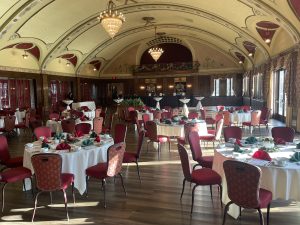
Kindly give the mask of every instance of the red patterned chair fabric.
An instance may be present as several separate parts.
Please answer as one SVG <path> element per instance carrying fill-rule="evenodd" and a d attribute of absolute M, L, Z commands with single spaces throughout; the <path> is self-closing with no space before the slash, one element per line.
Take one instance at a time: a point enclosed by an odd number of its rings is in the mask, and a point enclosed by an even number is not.
<path fill-rule="evenodd" d="M 124 142 L 116 144 L 115 144 L 109 147 L 107 155 L 107 162 L 105 163 L 100 163 L 94 166 L 90 167 L 86 169 L 86 176 L 87 176 L 86 180 L 87 184 L 86 195 L 88 195 L 88 178 L 91 177 L 102 180 L 102 184 L 104 195 L 104 206 L 106 209 L 106 198 L 105 194 L 106 178 L 111 177 L 119 176 L 121 180 L 123 189 L 126 196 L 126 192 L 121 173 L 122 165 L 125 149 L 126 146 Z"/>
<path fill-rule="evenodd" d="M 198 119 L 199 115 L 197 112 L 189 112 L 188 117 L 188 119 Z"/>
<path fill-rule="evenodd" d="M 103 121 L 105 124 L 102 128 L 102 132 L 105 133 L 110 133 L 111 131 L 113 120 L 113 115 L 112 112 L 109 116 L 108 120 L 105 122 L 104 121 L 105 121 L 105 117 L 100 116 L 103 118 Z"/>
<path fill-rule="evenodd" d="M 114 142 L 115 144 L 119 143 L 124 142 L 126 141 L 127 127 L 125 124 L 116 124 L 114 128 Z"/>
<path fill-rule="evenodd" d="M 260 125 L 265 125 L 267 130 L 268 130 L 268 124 L 271 114 L 271 109 L 267 108 L 268 107 L 263 107 L 261 110 Z"/>
<path fill-rule="evenodd" d="M 172 113 L 168 111 L 166 112 L 162 112 L 161 114 L 161 118 L 162 120 L 167 119 L 171 119 L 172 117 Z"/>
<path fill-rule="evenodd" d="M 51 128 L 47 127 L 38 127 L 34 129 L 34 134 L 37 139 L 38 139 L 43 136 L 44 137 L 48 138 L 51 137 L 51 132 L 52 132 Z"/>
<path fill-rule="evenodd" d="M 82 132 L 84 134 L 89 134 L 89 133 L 91 130 L 91 124 L 89 123 L 78 123 L 80 124 L 76 124 L 75 127 L 75 132 Z"/>
<path fill-rule="evenodd" d="M 263 224 L 263 217 L 261 212 L 261 208 L 267 208 L 267 224 L 269 224 L 269 218 L 270 204 L 272 200 L 272 192 L 266 190 L 259 187 L 260 183 L 261 174 L 261 170 L 256 166 L 246 163 L 238 161 L 232 160 L 228 160 L 223 163 L 223 165 L 227 183 L 228 195 L 230 202 L 227 203 L 224 210 L 223 225 L 225 224 L 226 216 L 229 206 L 233 203 L 243 208 L 250 208 L 257 209 L 260 215 L 260 221 L 261 225 Z"/>
<path fill-rule="evenodd" d="M 59 120 L 60 119 L 60 115 L 57 113 L 50 113 L 49 115 L 49 119 L 51 120 L 55 119 L 53 120 Z"/>
<path fill-rule="evenodd" d="M 102 108 L 97 108 L 95 111 L 95 117 L 100 117 L 102 110 Z"/>
<path fill-rule="evenodd" d="M 9 153 L 7 140 L 5 136 L 0 135 L 0 164 L 4 166 L 4 168 L 2 169 L 8 168 L 12 168 L 19 167 L 23 165 L 23 157 L 16 157 L 12 158 Z"/>
<path fill-rule="evenodd" d="M 252 111 L 251 114 L 251 121 L 243 122 L 242 125 L 243 126 L 255 127 L 260 125 L 260 123 L 261 111 L 259 110 L 254 110 L 256 111 Z"/>
<path fill-rule="evenodd" d="M 158 120 L 160 121 L 162 117 L 161 114 L 161 112 L 159 111 L 154 111 L 153 114 L 153 119 Z M 148 119 L 147 121 L 149 121 Z M 149 115 L 148 116 L 149 118 Z"/>
<path fill-rule="evenodd" d="M 191 173 L 189 158 L 188 154 L 184 146 L 178 144 L 178 150 L 180 157 L 182 167 L 183 175 L 184 173 L 183 185 L 181 195 L 181 200 L 184 192 L 185 182 L 187 181 L 195 184 L 192 191 L 192 196 L 191 215 L 193 211 L 194 199 L 194 194 L 196 187 L 209 185 L 211 189 L 212 184 L 213 185 L 218 185 L 220 189 L 220 201 L 222 205 L 221 198 L 222 200 L 221 192 L 222 194 L 221 176 L 210 168 L 205 168 L 193 170 Z M 211 194 L 212 196 L 212 191 Z"/>
<path fill-rule="evenodd" d="M 65 206 L 67 218 L 69 220 L 67 205 L 67 198 L 65 190 L 71 185 L 72 187 L 72 191 L 74 203 L 75 203 L 74 186 L 74 175 L 70 173 L 62 173 L 62 157 L 58 154 L 46 153 L 41 154 L 32 155 L 31 160 L 32 164 L 35 174 L 36 182 L 36 186 L 39 191 L 35 198 L 35 202 L 34 211 L 32 217 L 32 222 L 34 219 L 36 210 L 37 202 L 40 193 L 45 192 L 51 192 L 60 190 L 63 191 L 64 195 Z"/>
<path fill-rule="evenodd" d="M 178 143 L 183 144 L 181 145 L 189 144 L 189 138 L 188 140 L 189 134 L 190 132 L 195 131 L 198 133 L 199 130 L 198 123 L 187 123 L 185 124 L 184 125 L 184 137 L 181 137 L 177 138 Z"/>
<path fill-rule="evenodd" d="M 225 142 L 228 142 L 230 138 L 234 138 L 240 140 L 242 139 L 242 129 L 240 127 L 236 127 L 234 126 L 232 127 L 225 127 L 223 130 L 224 138 Z"/>
<path fill-rule="evenodd" d="M 65 119 L 67 120 L 62 120 L 61 123 L 62 128 L 63 132 L 69 133 L 72 134 L 75 132 L 75 120 L 73 119 Z"/>
<path fill-rule="evenodd" d="M 144 125 L 145 130 L 147 131 L 147 122 L 150 121 L 150 117 L 149 114 L 144 114 L 143 113 L 142 118 Z"/>
<path fill-rule="evenodd" d="M 275 139 L 279 139 L 279 138 L 284 140 L 286 142 L 293 142 L 295 134 L 295 130 L 293 128 L 287 127 L 274 127 L 271 129 L 272 137 Z"/>
<path fill-rule="evenodd" d="M 30 170 L 24 167 L 17 167 L 10 169 L 3 171 L 5 172 L 0 173 L 0 182 L 4 184 L 2 188 L 2 212 L 4 211 L 5 201 L 4 197 L 5 189 L 5 188 L 8 183 L 12 183 L 20 181 L 24 181 L 24 179 L 29 178 L 32 185 L 32 175 Z M 32 195 L 34 195 L 33 190 L 32 188 Z"/>
<path fill-rule="evenodd" d="M 145 131 L 141 130 L 140 132 L 139 130 L 139 136 L 138 143 L 137 147 L 136 152 L 131 152 L 125 151 L 123 161 L 123 163 L 129 163 L 133 162 L 136 163 L 137 171 L 140 182 L 141 182 L 139 167 L 138 162 L 140 155 L 144 138 L 145 134 Z"/>
<path fill-rule="evenodd" d="M 7 115 L 6 117 L 5 115 L 4 122 L 4 132 L 5 132 L 9 135 L 13 135 L 14 133 L 16 118 L 15 116 Z"/>
<path fill-rule="evenodd" d="M 93 120 L 93 129 L 96 134 L 101 134 L 102 132 L 103 122 L 103 118 L 101 117 L 95 117 Z"/>

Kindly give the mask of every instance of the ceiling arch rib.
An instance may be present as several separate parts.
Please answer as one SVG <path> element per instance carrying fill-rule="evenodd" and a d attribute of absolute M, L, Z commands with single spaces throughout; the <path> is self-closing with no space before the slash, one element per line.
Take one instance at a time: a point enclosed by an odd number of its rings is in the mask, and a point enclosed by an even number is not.
<path fill-rule="evenodd" d="M 203 11 L 199 9 L 192 8 L 187 6 L 167 4 L 139 4 L 137 5 L 129 5 L 122 7 L 118 9 L 127 14 L 133 13 L 141 11 L 143 6 L 148 10 L 170 10 L 182 12 L 191 14 L 207 18 L 211 20 L 212 18 L 216 22 L 220 24 L 225 24 L 227 28 L 232 30 L 237 33 L 243 36 L 245 39 L 250 40 L 258 46 L 266 57 L 270 57 L 267 51 L 264 47 L 259 41 L 255 39 L 242 29 L 229 23 L 223 19 L 209 13 Z M 91 18 L 93 17 L 97 20 L 92 20 L 93 24 L 90 24 L 89 28 L 87 26 L 84 30 L 80 27 L 86 26 L 87 22 L 80 23 L 77 27 L 75 25 L 74 30 L 69 31 L 63 38 L 60 38 L 59 43 L 53 45 L 55 49 L 50 49 L 49 53 L 50 52 L 59 52 L 67 48 L 68 45 L 79 36 L 84 32 L 90 28 L 100 23 L 97 19 L 98 14 L 95 15 L 90 17 Z M 48 55 L 46 60 L 43 61 L 47 64 Z M 83 32 L 78 32 L 81 30 Z M 77 36 L 73 34 L 78 34 Z M 72 34 L 72 36 L 68 35 Z"/>
<path fill-rule="evenodd" d="M 136 33 L 152 30 L 152 27 L 138 27 L 140 28 L 135 28 L 121 33 L 118 35 L 112 40 L 107 40 L 106 42 L 102 43 L 97 46 L 87 55 L 83 56 L 83 60 L 81 61 L 80 65 L 78 65 L 77 73 L 81 70 L 80 67 L 85 64 L 86 61 L 88 61 L 94 57 L 100 52 L 109 46 L 113 44 L 117 44 L 115 43 L 120 40 Z M 182 31 L 196 31 L 194 32 L 205 34 L 213 38 L 220 40 L 224 45 L 218 47 L 222 48 L 223 46 L 223 52 L 225 52 L 229 50 L 227 48 L 225 51 L 224 46 L 228 47 L 227 46 L 227 45 L 236 50 L 243 53 L 243 54 L 247 55 L 246 50 L 241 48 L 242 47 L 237 46 L 217 35 L 200 29 L 195 27 L 190 27 L 182 25 L 174 24 L 167 24 L 163 25 L 158 26 L 160 29 L 175 28 L 178 30 Z M 143 38 L 145 39 L 149 39 L 149 35 Z M 133 42 L 137 42 L 133 37 L 132 43 Z M 176 34 L 179 35 L 180 37 L 180 34 Z"/>

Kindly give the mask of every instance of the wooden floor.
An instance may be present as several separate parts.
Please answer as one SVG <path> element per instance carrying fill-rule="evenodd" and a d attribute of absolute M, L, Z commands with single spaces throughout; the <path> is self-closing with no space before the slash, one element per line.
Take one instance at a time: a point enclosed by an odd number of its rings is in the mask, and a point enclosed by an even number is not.
<path fill-rule="evenodd" d="M 179 198 L 182 186 L 182 182 L 183 176 L 175 142 L 171 145 L 171 152 L 168 151 L 167 145 L 162 147 L 162 154 L 160 160 L 157 159 L 157 153 L 153 147 L 146 154 L 146 142 L 144 142 L 140 166 L 141 170 L 142 184 L 139 183 L 135 166 L 133 165 L 124 165 L 123 172 L 127 192 L 127 196 L 125 197 L 119 181 L 114 184 L 113 180 L 108 180 L 107 191 L 107 209 L 103 208 L 102 203 L 103 195 L 98 181 L 90 182 L 89 197 L 81 196 L 77 191 L 76 196 L 76 205 L 73 204 L 70 192 L 68 193 L 70 222 L 66 221 L 63 199 L 62 193 L 58 192 L 53 196 L 53 204 L 50 206 L 50 199 L 48 194 L 41 195 L 40 198 L 35 220 L 35 224 L 76 224 L 133 225 L 150 225 L 154 224 L 169 225 L 184 225 L 206 225 L 211 224 L 220 225 L 222 221 L 223 209 L 220 204 L 217 188 L 213 189 L 213 201 L 211 201 L 210 195 L 208 187 L 201 187 L 197 188 L 193 215 L 190 217 L 191 195 L 191 189 L 188 184 L 181 202 Z M 6 191 L 6 204 L 4 213 L 1 214 L 1 225 L 31 224 L 33 201 L 32 196 L 30 191 L 26 192 L 21 191 L 21 183 L 7 185 Z M 275 225 L 281 225 L 286 224 L 293 225 L 300 224 L 300 210 L 299 203 L 292 202 L 276 202 L 272 203 L 270 224 Z M 247 210 L 243 212 L 241 221 L 227 217 L 227 224 L 243 224 L 247 225 L 254 224 L 259 224 L 259 219 L 257 213 L 252 210 Z M 25 137 L 22 135 L 15 138 L 11 138 L 9 141 L 10 150 L 13 155 L 21 155 L 25 144 L 30 141 L 30 137 Z M 137 139 L 132 126 L 129 129 L 126 142 L 128 151 L 134 151 L 136 145 Z M 213 151 L 211 145 L 202 150 L 209 156 Z M 260 135 L 268 135 L 263 127 Z M 258 130 L 254 130 L 255 133 L 259 134 Z"/>

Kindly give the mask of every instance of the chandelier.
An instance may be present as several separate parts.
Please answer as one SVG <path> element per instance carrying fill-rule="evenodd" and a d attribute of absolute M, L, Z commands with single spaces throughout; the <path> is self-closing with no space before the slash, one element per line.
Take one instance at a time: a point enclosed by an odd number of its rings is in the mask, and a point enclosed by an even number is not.
<path fill-rule="evenodd" d="M 125 16 L 120 12 L 119 12 L 115 9 L 116 7 L 112 0 L 109 0 L 108 5 L 106 10 L 100 13 L 100 17 L 99 17 L 101 25 L 102 25 L 111 38 L 113 38 L 118 32 L 122 25 L 125 20 Z"/>
<path fill-rule="evenodd" d="M 157 46 L 153 46 L 155 47 L 150 48 L 148 52 L 152 57 L 155 61 L 156 63 L 160 57 L 164 52 L 165 51 L 161 48 Z M 156 26 L 155 28 L 155 40 L 156 38 Z"/>

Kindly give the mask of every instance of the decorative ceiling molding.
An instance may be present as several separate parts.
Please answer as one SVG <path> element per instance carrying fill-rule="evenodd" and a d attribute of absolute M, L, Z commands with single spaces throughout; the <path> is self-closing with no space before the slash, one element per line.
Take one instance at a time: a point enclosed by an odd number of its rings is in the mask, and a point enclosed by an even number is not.
<path fill-rule="evenodd" d="M 298 19 L 300 22 L 300 1 L 298 0 L 288 0 L 288 2 L 295 15 Z"/>

